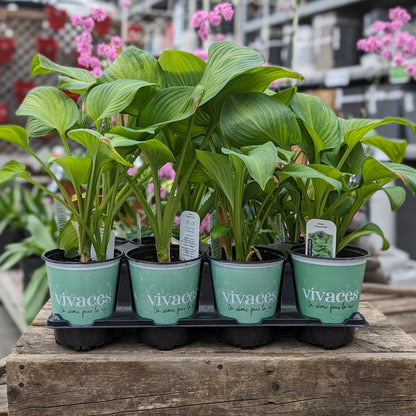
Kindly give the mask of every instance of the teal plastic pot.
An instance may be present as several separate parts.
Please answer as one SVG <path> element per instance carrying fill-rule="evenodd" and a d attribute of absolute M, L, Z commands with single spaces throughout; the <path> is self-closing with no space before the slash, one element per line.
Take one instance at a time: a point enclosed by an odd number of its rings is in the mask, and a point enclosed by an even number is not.
<path fill-rule="evenodd" d="M 262 319 L 273 316 L 276 312 L 277 308 L 283 264 L 286 257 L 280 252 L 274 249 L 261 247 L 259 250 L 263 256 L 263 261 L 246 262 L 234 262 L 210 258 L 211 270 L 217 312 L 223 316 L 236 319 L 240 323 L 259 323 Z"/>
<path fill-rule="evenodd" d="M 123 254 L 117 249 L 115 258 L 100 262 L 96 261 L 82 263 L 65 259 L 62 250 L 56 249 L 45 252 L 42 257 L 46 264 L 53 313 L 58 315 L 72 325 L 90 325 L 96 320 L 109 317 L 114 311 L 115 305 L 120 262 Z"/>
<path fill-rule="evenodd" d="M 321 320 L 322 323 L 342 323 L 358 310 L 359 301 L 363 282 L 368 252 L 360 248 L 349 246 L 342 250 L 336 258 L 321 258 L 305 255 L 305 246 L 294 246 L 290 251 L 293 266 L 298 308 L 303 315 Z"/>
<path fill-rule="evenodd" d="M 176 261 L 169 263 L 162 263 L 146 260 L 156 255 L 155 246 L 143 245 L 126 252 L 126 257 L 128 261 L 136 312 L 140 317 L 153 320 L 155 324 L 175 324 L 179 319 L 189 317 L 194 314 L 198 297 L 199 280 L 201 264 L 201 257 L 188 261 Z M 171 247 L 171 254 L 177 255 L 177 247 Z"/>

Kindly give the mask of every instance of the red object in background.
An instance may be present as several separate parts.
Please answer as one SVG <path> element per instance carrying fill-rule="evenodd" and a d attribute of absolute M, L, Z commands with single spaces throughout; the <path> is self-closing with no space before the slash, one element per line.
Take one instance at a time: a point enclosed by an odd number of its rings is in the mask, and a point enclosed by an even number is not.
<path fill-rule="evenodd" d="M 19 80 L 14 83 L 16 102 L 19 106 L 29 91 L 35 87 L 36 87 L 36 82 L 32 81 Z"/>
<path fill-rule="evenodd" d="M 15 50 L 15 42 L 13 38 L 0 38 L 0 63 L 9 63 L 12 61 L 14 52 Z"/>
<path fill-rule="evenodd" d="M 36 40 L 37 48 L 38 52 L 53 61 L 55 61 L 57 53 L 59 46 L 58 42 L 53 38 L 44 38 L 38 37 Z"/>
<path fill-rule="evenodd" d="M 65 10 L 58 9 L 50 6 L 46 6 L 44 10 L 51 29 L 56 30 L 63 28 L 65 24 L 67 15 Z"/>
<path fill-rule="evenodd" d="M 95 25 L 93 31 L 100 36 L 103 36 L 109 33 L 110 28 L 111 24 L 111 19 L 108 15 L 103 21 L 99 22 L 95 22 Z"/>
<path fill-rule="evenodd" d="M 67 90 L 62 90 L 62 92 L 63 92 L 69 97 L 76 103 L 77 103 L 79 96 L 79 94 L 73 93 Z"/>
<path fill-rule="evenodd" d="M 0 124 L 6 123 L 8 118 L 8 105 L 5 103 L 0 103 Z"/>

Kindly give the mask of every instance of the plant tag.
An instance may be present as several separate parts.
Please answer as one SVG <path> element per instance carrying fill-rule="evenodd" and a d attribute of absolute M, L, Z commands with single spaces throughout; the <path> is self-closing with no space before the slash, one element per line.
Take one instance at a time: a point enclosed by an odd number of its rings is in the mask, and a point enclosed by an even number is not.
<path fill-rule="evenodd" d="M 58 201 L 54 199 L 55 216 L 58 230 L 60 232 L 67 221 L 68 220 L 67 215 L 66 209 L 64 205 Z"/>
<path fill-rule="evenodd" d="M 106 252 L 106 259 L 110 259 L 114 258 L 115 240 L 115 235 L 114 231 L 111 231 L 110 237 Z M 97 260 L 97 256 L 95 250 L 93 246 L 91 246 L 91 259 L 93 260 Z M 105 230 L 100 229 L 102 235 L 104 231 Z"/>
<path fill-rule="evenodd" d="M 200 220 L 199 216 L 196 212 L 188 211 L 183 211 L 180 218 L 180 245 L 179 252 L 180 260 L 189 260 L 193 259 L 198 258 L 199 254 L 199 236 Z"/>
<path fill-rule="evenodd" d="M 331 220 L 311 219 L 306 223 L 306 239 L 305 254 L 316 257 L 335 257 L 336 253 L 336 226 Z"/>
<path fill-rule="evenodd" d="M 141 219 L 140 214 L 138 214 L 136 215 L 137 231 L 136 229 L 137 244 L 141 244 Z"/>
<path fill-rule="evenodd" d="M 214 259 L 221 259 L 222 255 L 221 244 L 221 240 L 222 239 L 218 238 L 215 239 L 211 237 L 210 239 L 211 255 Z M 215 211 L 214 211 L 210 214 L 209 218 L 210 228 L 211 229 L 216 225 L 218 224 L 217 216 Z"/>

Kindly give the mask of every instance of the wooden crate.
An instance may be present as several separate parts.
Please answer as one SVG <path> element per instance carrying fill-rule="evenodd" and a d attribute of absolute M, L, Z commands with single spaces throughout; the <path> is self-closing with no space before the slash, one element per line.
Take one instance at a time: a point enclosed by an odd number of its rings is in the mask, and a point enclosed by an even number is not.
<path fill-rule="evenodd" d="M 50 308 L 44 308 L 32 326 L 23 335 L 7 359 L 7 383 L 9 416 L 74 415 L 167 415 L 186 416 L 232 415 L 246 416 L 283 414 L 287 416 L 394 415 L 416 415 L 416 341 L 388 321 L 384 315 L 367 303 L 362 303 L 359 309 L 370 323 L 370 327 L 358 329 L 354 341 L 347 346 L 331 351 L 301 343 L 285 335 L 269 345 L 251 350 L 245 350 L 219 343 L 210 336 L 188 345 L 169 351 L 162 351 L 137 343 L 132 334 L 102 348 L 82 353 L 55 344 L 53 331 L 43 327 Z"/>

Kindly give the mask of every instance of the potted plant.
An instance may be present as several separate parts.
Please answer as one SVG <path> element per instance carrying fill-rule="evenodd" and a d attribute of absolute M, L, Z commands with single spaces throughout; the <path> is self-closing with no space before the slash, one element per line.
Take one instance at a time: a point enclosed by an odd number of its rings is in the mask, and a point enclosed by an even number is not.
<path fill-rule="evenodd" d="M 59 241 L 59 249 L 44 253 L 44 259 L 47 264 L 53 311 L 73 325 L 89 325 L 95 320 L 111 315 L 114 305 L 121 252 L 116 252 L 115 258 L 113 248 L 108 248 L 115 217 L 124 200 L 124 194 L 119 193 L 120 186 L 132 162 L 120 155 L 110 141 L 104 136 L 106 124 L 95 126 L 88 116 L 90 106 L 94 106 L 94 101 L 90 101 L 81 111 L 72 99 L 55 87 L 38 87 L 30 91 L 17 111 L 18 115 L 29 116 L 26 128 L 12 125 L 1 126 L 0 138 L 16 145 L 36 160 L 40 164 L 50 180 L 56 184 L 59 192 L 53 192 L 31 175 L 23 164 L 13 160 L 6 163 L 1 169 L 1 184 L 4 185 L 19 177 L 41 189 L 59 205 L 64 207 L 64 217 L 60 224 Z M 65 150 L 65 156 L 42 160 L 39 155 L 30 148 L 30 139 L 52 133 L 58 134 Z M 74 197 L 69 195 L 59 179 L 56 169 L 58 167 L 64 171 L 75 192 Z M 71 69 L 81 78 L 94 84 L 96 78 L 82 69 Z M 75 146 L 83 149 L 84 154 L 76 157 L 72 152 Z M 109 276 L 104 274 L 108 268 Z M 95 252 L 95 261 L 91 256 Z M 37 56 L 34 61 L 36 68 Z M 70 217 L 65 217 L 66 211 Z"/>
<path fill-rule="evenodd" d="M 327 322 L 342 322 L 356 311 L 364 272 L 366 254 L 358 249 L 345 248 L 359 236 L 375 233 L 382 237 L 384 249 L 388 248 L 388 243 L 377 225 L 369 223 L 349 234 L 348 228 L 355 215 L 375 192 L 382 190 L 386 193 L 393 209 L 399 208 L 405 200 L 405 193 L 402 187 L 388 185 L 396 179 L 400 179 L 414 194 L 416 190 L 414 184 L 415 170 L 400 163 L 405 155 L 406 145 L 405 140 L 390 140 L 371 133 L 377 126 L 393 122 L 409 125 L 415 131 L 415 124 L 400 118 L 345 120 L 340 118 L 318 98 L 304 94 L 297 93 L 290 99 L 289 106 L 299 121 L 302 133 L 302 140 L 297 144 L 299 151 L 292 154 L 291 160 L 298 158 L 300 153 L 307 157 L 308 167 L 324 175 L 327 179 L 296 174 L 295 170 L 301 172 L 305 169 L 302 164 L 296 166 L 292 164 L 280 166 L 275 173 L 279 180 L 284 191 L 277 200 L 277 210 L 283 217 L 286 229 L 284 234 L 292 242 L 297 242 L 302 232 L 306 236 L 306 222 L 311 219 L 329 220 L 336 225 L 336 253 L 340 263 L 360 263 L 358 280 L 347 303 L 345 296 L 339 303 L 330 299 L 333 294 L 342 293 L 341 289 L 320 288 L 315 278 L 310 280 L 307 287 L 303 284 L 297 283 L 299 307 L 305 315 L 318 317 Z M 364 152 L 367 146 L 379 148 L 390 158 L 391 162 L 382 162 Z M 295 276 L 299 276 L 298 260 L 307 258 L 304 247 L 291 250 L 295 271 Z M 333 260 L 313 258 L 312 263 L 322 262 L 327 265 Z M 315 295 L 313 301 L 305 298 L 314 291 L 318 291 L 320 295 Z M 313 304 L 315 313 L 311 310 L 306 311 L 304 304 Z M 253 123 L 253 116 L 246 115 L 246 125 Z M 323 314 L 329 311 L 330 316 L 324 318 Z M 351 282 L 351 274 L 347 272 L 348 281 Z M 353 261 L 349 257 L 362 259 Z M 308 265 L 309 274 L 312 266 Z M 323 296 L 324 292 L 332 295 Z M 332 278 L 332 282 L 340 280 Z M 320 269 L 319 274 L 324 275 Z"/>

